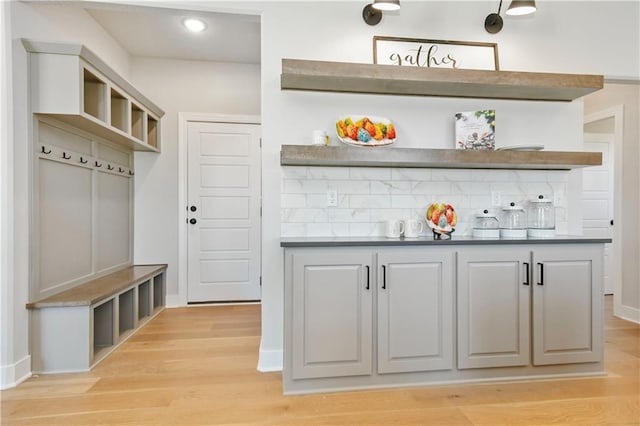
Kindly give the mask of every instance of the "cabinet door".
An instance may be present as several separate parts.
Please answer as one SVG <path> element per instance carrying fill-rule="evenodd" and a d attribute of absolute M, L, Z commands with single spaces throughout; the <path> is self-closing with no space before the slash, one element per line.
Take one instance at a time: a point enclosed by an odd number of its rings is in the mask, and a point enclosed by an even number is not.
<path fill-rule="evenodd" d="M 574 245 L 562 248 L 549 246 L 534 249 L 533 284 L 533 365 L 542 365 L 601 361 L 603 356 L 602 335 L 602 310 L 603 250 L 602 245 Z"/>
<path fill-rule="evenodd" d="M 296 252 L 291 256 L 292 268 L 292 279 L 290 285 L 291 296 L 292 379 L 364 375 L 372 374 L 372 284 L 371 275 L 372 253 L 335 249 L 313 250 Z"/>
<path fill-rule="evenodd" d="M 461 249 L 458 253 L 457 274 L 458 364 L 459 369 L 472 368 L 528 365 L 529 361 L 530 319 L 530 273 L 530 251 L 525 248 L 513 246 L 491 246 Z"/>
<path fill-rule="evenodd" d="M 451 369 L 453 364 L 453 251 L 431 248 L 381 251 L 378 255 L 377 305 L 378 319 L 378 373 L 391 373 Z"/>

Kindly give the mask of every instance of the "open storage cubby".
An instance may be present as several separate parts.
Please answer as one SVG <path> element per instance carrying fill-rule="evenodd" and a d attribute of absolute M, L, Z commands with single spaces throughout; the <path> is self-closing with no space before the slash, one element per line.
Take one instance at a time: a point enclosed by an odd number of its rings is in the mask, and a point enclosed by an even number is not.
<path fill-rule="evenodd" d="M 102 351 L 114 345 L 114 299 L 110 299 L 105 302 L 93 308 L 93 348 L 94 358 L 98 357 Z"/>
<path fill-rule="evenodd" d="M 154 118 L 149 115 L 147 117 L 147 142 L 150 146 L 157 147 L 158 135 L 157 133 L 158 121 Z"/>
<path fill-rule="evenodd" d="M 150 281 L 145 281 L 138 286 L 138 320 L 142 320 L 147 317 L 151 316 L 151 310 L 150 287 Z"/>
<path fill-rule="evenodd" d="M 120 336 L 135 328 L 136 321 L 135 318 L 135 289 L 132 288 L 119 295 L 118 311 L 119 313 L 119 325 L 118 330 Z"/>
<path fill-rule="evenodd" d="M 136 105 L 132 103 L 131 106 L 131 134 L 135 139 L 143 140 L 144 128 L 144 117 L 145 113 L 141 108 Z"/>
<path fill-rule="evenodd" d="M 165 293 L 164 278 L 164 274 L 160 274 L 153 278 L 153 309 L 154 311 L 164 306 L 165 304 Z"/>
<path fill-rule="evenodd" d="M 117 91 L 112 88 L 110 91 L 111 103 L 111 126 L 112 126 L 124 132 L 126 132 L 128 128 L 128 116 L 129 101 L 122 95 Z"/>
<path fill-rule="evenodd" d="M 83 100 L 84 112 L 102 121 L 106 120 L 106 86 L 105 82 L 90 71 L 86 67 L 83 71 Z"/>
<path fill-rule="evenodd" d="M 22 43 L 29 55 L 31 113 L 51 116 L 72 126 L 132 150 L 159 152 L 161 144 L 160 120 L 165 113 L 97 56 L 83 45 L 75 44 L 40 42 L 22 39 Z"/>
<path fill-rule="evenodd" d="M 32 325 L 32 369 L 34 373 L 50 373 L 80 371 L 86 371 L 105 357 L 156 315 L 163 311 L 166 264 L 160 265 L 137 265 L 128 267 L 69 289 L 36 302 L 28 303 L 26 308 L 30 310 Z"/>

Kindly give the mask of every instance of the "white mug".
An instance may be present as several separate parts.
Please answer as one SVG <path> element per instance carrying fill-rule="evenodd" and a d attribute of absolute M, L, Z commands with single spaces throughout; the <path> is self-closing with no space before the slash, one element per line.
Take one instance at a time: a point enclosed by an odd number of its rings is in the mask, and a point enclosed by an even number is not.
<path fill-rule="evenodd" d="M 312 133 L 312 144 L 315 145 L 328 145 L 329 139 L 328 135 L 327 135 L 326 131 L 322 130 L 314 130 Z"/>
<path fill-rule="evenodd" d="M 422 221 L 414 219 L 408 219 L 404 221 L 404 236 L 407 238 L 414 238 L 418 237 L 420 233 L 424 232 L 424 224 Z"/>
<path fill-rule="evenodd" d="M 387 220 L 385 223 L 385 234 L 387 238 L 400 238 L 404 231 L 404 223 L 400 220 Z"/>

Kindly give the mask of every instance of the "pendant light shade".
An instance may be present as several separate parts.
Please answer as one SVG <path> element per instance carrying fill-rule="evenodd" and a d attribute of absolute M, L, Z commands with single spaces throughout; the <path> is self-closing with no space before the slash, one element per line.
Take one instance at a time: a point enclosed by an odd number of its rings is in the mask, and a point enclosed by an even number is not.
<path fill-rule="evenodd" d="M 524 15 L 532 13 L 536 11 L 536 6 L 534 0 L 513 0 L 510 5 L 506 12 L 507 15 Z"/>
<path fill-rule="evenodd" d="M 379 10 L 384 11 L 392 11 L 399 10 L 400 8 L 400 1 L 398 0 L 374 0 L 372 4 L 372 7 Z"/>

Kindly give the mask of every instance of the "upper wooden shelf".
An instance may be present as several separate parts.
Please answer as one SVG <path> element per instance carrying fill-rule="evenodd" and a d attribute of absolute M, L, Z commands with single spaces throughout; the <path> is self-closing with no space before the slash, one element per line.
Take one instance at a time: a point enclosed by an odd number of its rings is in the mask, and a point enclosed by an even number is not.
<path fill-rule="evenodd" d="M 336 146 L 282 145 L 281 150 L 281 165 L 292 166 L 320 166 L 434 168 L 497 169 L 563 170 L 602 165 L 602 154 L 598 152 L 525 151 L 507 151 L 438 149 L 393 148 L 389 147 L 376 148 Z"/>
<path fill-rule="evenodd" d="M 603 75 L 587 75 L 499 71 L 471 70 L 417 67 L 403 67 L 395 66 L 286 59 L 282 59 L 281 89 L 380 94 L 426 96 L 555 101 L 571 101 L 603 88 Z"/>

